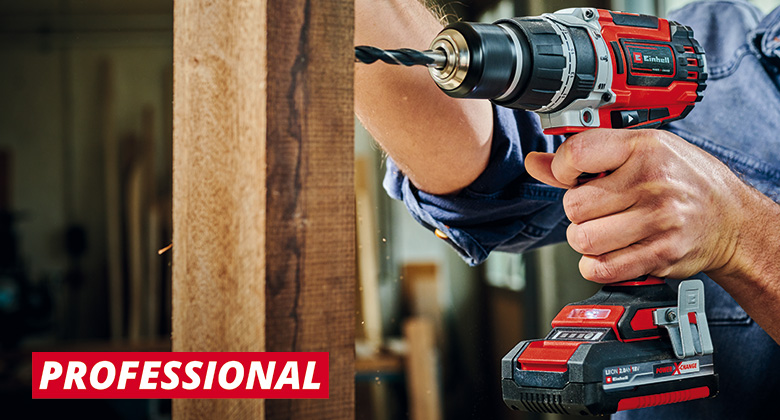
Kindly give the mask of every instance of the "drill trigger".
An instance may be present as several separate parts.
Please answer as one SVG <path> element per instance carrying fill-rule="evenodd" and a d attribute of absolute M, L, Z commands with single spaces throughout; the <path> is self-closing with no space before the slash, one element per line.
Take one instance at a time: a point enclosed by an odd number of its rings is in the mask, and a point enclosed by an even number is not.
<path fill-rule="evenodd" d="M 678 307 L 660 308 L 653 311 L 653 317 L 656 325 L 665 327 L 668 331 L 672 346 L 677 358 L 682 359 L 696 355 L 705 355 L 712 354 L 714 350 L 705 313 L 704 294 L 703 283 L 697 279 L 681 281 L 678 288 Z"/>

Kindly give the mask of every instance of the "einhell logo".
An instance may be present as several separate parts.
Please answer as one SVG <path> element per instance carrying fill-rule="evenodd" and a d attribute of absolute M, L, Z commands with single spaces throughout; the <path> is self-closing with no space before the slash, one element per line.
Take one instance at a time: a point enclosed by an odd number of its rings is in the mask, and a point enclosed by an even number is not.
<path fill-rule="evenodd" d="M 680 375 L 697 372 L 700 370 L 699 364 L 699 360 L 691 360 L 693 361 L 676 362 L 654 365 L 653 369 L 654 377 L 659 377 Z"/>
<path fill-rule="evenodd" d="M 643 55 L 642 61 L 641 62 L 651 63 L 664 64 L 668 64 L 671 62 L 669 57 L 662 57 L 650 55 Z"/>
<path fill-rule="evenodd" d="M 641 52 L 636 51 L 632 53 L 633 63 L 638 64 L 671 64 L 671 59 L 667 56 L 662 56 L 649 54 Z"/>

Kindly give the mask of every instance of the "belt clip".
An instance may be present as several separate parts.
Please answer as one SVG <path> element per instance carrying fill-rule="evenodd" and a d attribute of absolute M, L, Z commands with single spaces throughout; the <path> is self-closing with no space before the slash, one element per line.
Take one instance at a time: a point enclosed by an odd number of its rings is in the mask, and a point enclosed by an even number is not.
<path fill-rule="evenodd" d="M 697 279 L 681 281 L 678 287 L 678 307 L 660 308 L 653 311 L 653 317 L 656 325 L 665 327 L 669 334 L 674 352 L 677 358 L 682 359 L 696 355 L 705 355 L 712 354 L 714 350 L 705 313 L 704 287 L 702 281 Z"/>

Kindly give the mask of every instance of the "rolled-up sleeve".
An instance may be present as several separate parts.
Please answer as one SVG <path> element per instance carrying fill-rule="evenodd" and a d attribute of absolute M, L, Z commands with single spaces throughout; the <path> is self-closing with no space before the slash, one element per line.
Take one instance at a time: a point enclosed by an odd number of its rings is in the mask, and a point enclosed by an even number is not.
<path fill-rule="evenodd" d="M 541 184 L 526 173 L 524 166 L 525 157 L 530 151 L 553 152 L 562 141 L 562 137 L 543 135 L 537 115 L 529 112 L 512 110 L 494 105 L 494 129 L 489 162 L 485 170 L 473 183 L 454 195 L 434 195 L 418 190 L 389 158 L 383 185 L 391 197 L 403 201 L 413 218 L 431 231 L 440 230 L 445 238 L 471 266 L 483 262 L 492 250 L 521 252 L 527 249 L 563 240 L 568 223 L 561 202 L 564 190 Z"/>

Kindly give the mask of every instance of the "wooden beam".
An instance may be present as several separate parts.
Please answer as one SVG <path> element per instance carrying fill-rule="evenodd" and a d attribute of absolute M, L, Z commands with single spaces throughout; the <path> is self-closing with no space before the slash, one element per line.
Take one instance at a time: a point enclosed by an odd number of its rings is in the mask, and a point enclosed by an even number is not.
<path fill-rule="evenodd" d="M 265 196 L 265 132 L 266 128 L 265 65 L 265 11 L 262 3 L 245 0 L 214 1 L 177 1 L 174 6 L 174 57 L 173 310 L 172 334 L 174 351 L 265 351 Z M 229 419 L 264 418 L 263 400 L 173 400 L 173 415 L 178 419 Z"/>
<path fill-rule="evenodd" d="M 414 420 L 440 420 L 442 416 L 441 394 L 438 381 L 438 359 L 436 353 L 434 322 L 424 317 L 412 317 L 405 321 L 403 327 L 403 333 L 407 343 L 408 349 L 406 364 L 407 392 L 409 400 L 409 419 Z"/>
<path fill-rule="evenodd" d="M 268 400 L 267 405 L 268 419 L 346 419 L 354 417 L 355 233 L 353 73 L 354 69 L 353 0 L 268 0 L 268 121 L 267 292 L 267 350 L 272 351 L 330 351 L 330 398 L 326 400 Z"/>
<path fill-rule="evenodd" d="M 326 400 L 237 400 L 175 400 L 173 409 L 175 418 L 235 418 L 348 419 L 354 417 L 354 283 L 355 277 L 353 155 L 353 6 L 351 0 L 265 0 L 229 0 L 218 2 L 198 0 L 174 3 L 174 147 L 173 350 L 179 351 L 330 351 L 330 398 Z"/>
<path fill-rule="evenodd" d="M 370 166 L 368 158 L 356 159 L 355 166 L 355 182 L 357 227 L 358 292 L 357 297 L 360 303 L 360 313 L 356 321 L 356 335 L 361 336 L 377 352 L 381 346 L 383 340 L 379 285 L 379 269 L 378 252 L 379 231 L 376 221 L 376 203 L 373 197 L 371 186 L 377 185 L 373 175 L 373 170 Z"/>

